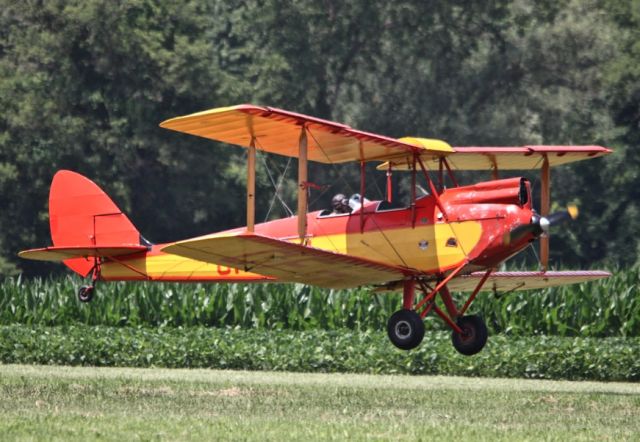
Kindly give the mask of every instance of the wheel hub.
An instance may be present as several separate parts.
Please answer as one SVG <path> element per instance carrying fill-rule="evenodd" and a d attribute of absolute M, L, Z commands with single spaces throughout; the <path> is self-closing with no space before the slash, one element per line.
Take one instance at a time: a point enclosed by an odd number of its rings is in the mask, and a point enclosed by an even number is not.
<path fill-rule="evenodd" d="M 468 341 L 473 339 L 475 335 L 474 330 L 472 327 L 463 327 L 461 337 L 463 341 Z"/>
<path fill-rule="evenodd" d="M 395 328 L 395 332 L 398 337 L 402 339 L 406 339 L 410 337 L 412 330 L 412 328 L 408 321 L 400 321 L 396 324 Z"/>

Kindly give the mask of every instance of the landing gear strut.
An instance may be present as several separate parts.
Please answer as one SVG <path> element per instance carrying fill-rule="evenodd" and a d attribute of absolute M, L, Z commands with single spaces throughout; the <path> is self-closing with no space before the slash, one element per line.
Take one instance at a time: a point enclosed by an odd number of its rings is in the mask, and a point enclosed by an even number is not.
<path fill-rule="evenodd" d="M 77 293 L 79 301 L 86 303 L 90 302 L 93 298 L 95 290 L 96 283 L 100 276 L 100 258 L 96 257 L 94 266 L 91 272 L 91 285 L 81 286 Z"/>

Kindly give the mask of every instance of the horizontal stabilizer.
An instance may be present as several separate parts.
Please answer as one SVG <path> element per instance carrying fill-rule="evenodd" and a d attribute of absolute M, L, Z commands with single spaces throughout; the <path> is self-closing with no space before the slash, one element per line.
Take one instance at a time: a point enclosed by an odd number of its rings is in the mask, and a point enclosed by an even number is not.
<path fill-rule="evenodd" d="M 276 278 L 284 282 L 297 282 L 327 288 L 346 288 L 381 283 L 401 279 L 407 271 L 401 268 L 359 258 L 327 251 L 250 233 L 243 233 L 232 236 L 208 236 L 182 241 L 164 248 L 163 252 L 170 253 L 206 262 L 228 266 Z"/>
<path fill-rule="evenodd" d="M 121 245 L 111 246 L 89 247 L 85 246 L 67 247 L 48 247 L 23 251 L 18 254 L 21 258 L 34 260 L 60 262 L 73 258 L 102 257 L 111 257 L 127 255 L 148 250 L 146 246 L 138 245 L 125 246 Z"/>
<path fill-rule="evenodd" d="M 502 292 L 509 291 L 539 289 L 550 287 L 586 282 L 609 277 L 611 273 L 604 271 L 558 271 L 536 272 L 517 271 L 515 272 L 498 272 L 492 273 L 484 285 L 482 290 Z M 457 277 L 448 283 L 448 288 L 452 291 L 473 291 L 482 277 L 484 276 L 485 272 L 474 272 L 473 274 Z"/>

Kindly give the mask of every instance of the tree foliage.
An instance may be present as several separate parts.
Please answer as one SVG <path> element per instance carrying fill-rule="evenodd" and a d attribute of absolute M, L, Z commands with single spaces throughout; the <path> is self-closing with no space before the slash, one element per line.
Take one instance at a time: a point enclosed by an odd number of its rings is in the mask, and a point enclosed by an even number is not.
<path fill-rule="evenodd" d="M 578 202 L 585 216 L 569 230 L 553 236 L 553 261 L 574 265 L 591 265 L 604 261 L 626 264 L 636 261 L 640 245 L 638 177 L 640 125 L 640 1 L 525 1 L 468 2 L 447 0 L 397 2 L 278 0 L 221 1 L 105 0 L 0 1 L 0 274 L 48 272 L 49 267 L 16 260 L 17 250 L 49 243 L 46 200 L 53 172 L 64 167 L 88 175 L 107 190 L 149 239 L 164 242 L 244 223 L 244 151 L 159 129 L 158 123 L 167 118 L 217 106 L 248 102 L 275 106 L 330 119 L 391 136 L 418 135 L 445 139 L 453 145 L 600 144 L 615 148 L 615 156 L 554 170 L 553 197 L 557 203 Z M 312 166 L 314 181 L 354 191 L 354 169 Z M 259 216 L 285 214 L 269 209 L 274 191 L 265 167 L 259 167 Z M 288 159 L 264 158 L 272 172 L 283 171 Z M 311 196 L 316 205 L 325 203 L 329 192 Z M 296 186 L 289 179 L 283 193 L 286 200 Z"/>

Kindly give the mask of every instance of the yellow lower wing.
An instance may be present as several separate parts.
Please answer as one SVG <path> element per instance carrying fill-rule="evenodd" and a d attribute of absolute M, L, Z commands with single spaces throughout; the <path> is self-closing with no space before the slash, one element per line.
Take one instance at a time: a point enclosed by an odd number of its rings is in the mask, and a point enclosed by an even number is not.
<path fill-rule="evenodd" d="M 285 282 L 297 282 L 327 288 L 343 288 L 382 283 L 402 279 L 409 270 L 343 254 L 326 251 L 255 234 L 242 233 L 234 236 L 208 236 L 179 242 L 164 248 L 164 252 L 212 263 L 224 265 L 276 278 Z"/>
<path fill-rule="evenodd" d="M 611 276 L 610 272 L 602 271 L 558 271 L 536 272 L 517 271 L 515 272 L 496 272 L 490 275 L 483 287 L 483 291 L 487 291 L 494 290 L 500 292 L 518 290 L 540 289 L 549 287 L 565 285 L 591 281 Z M 484 276 L 484 272 L 476 272 L 469 275 L 461 276 L 454 279 L 448 283 L 448 288 L 452 291 L 473 291 L 477 285 L 480 279 Z"/>

